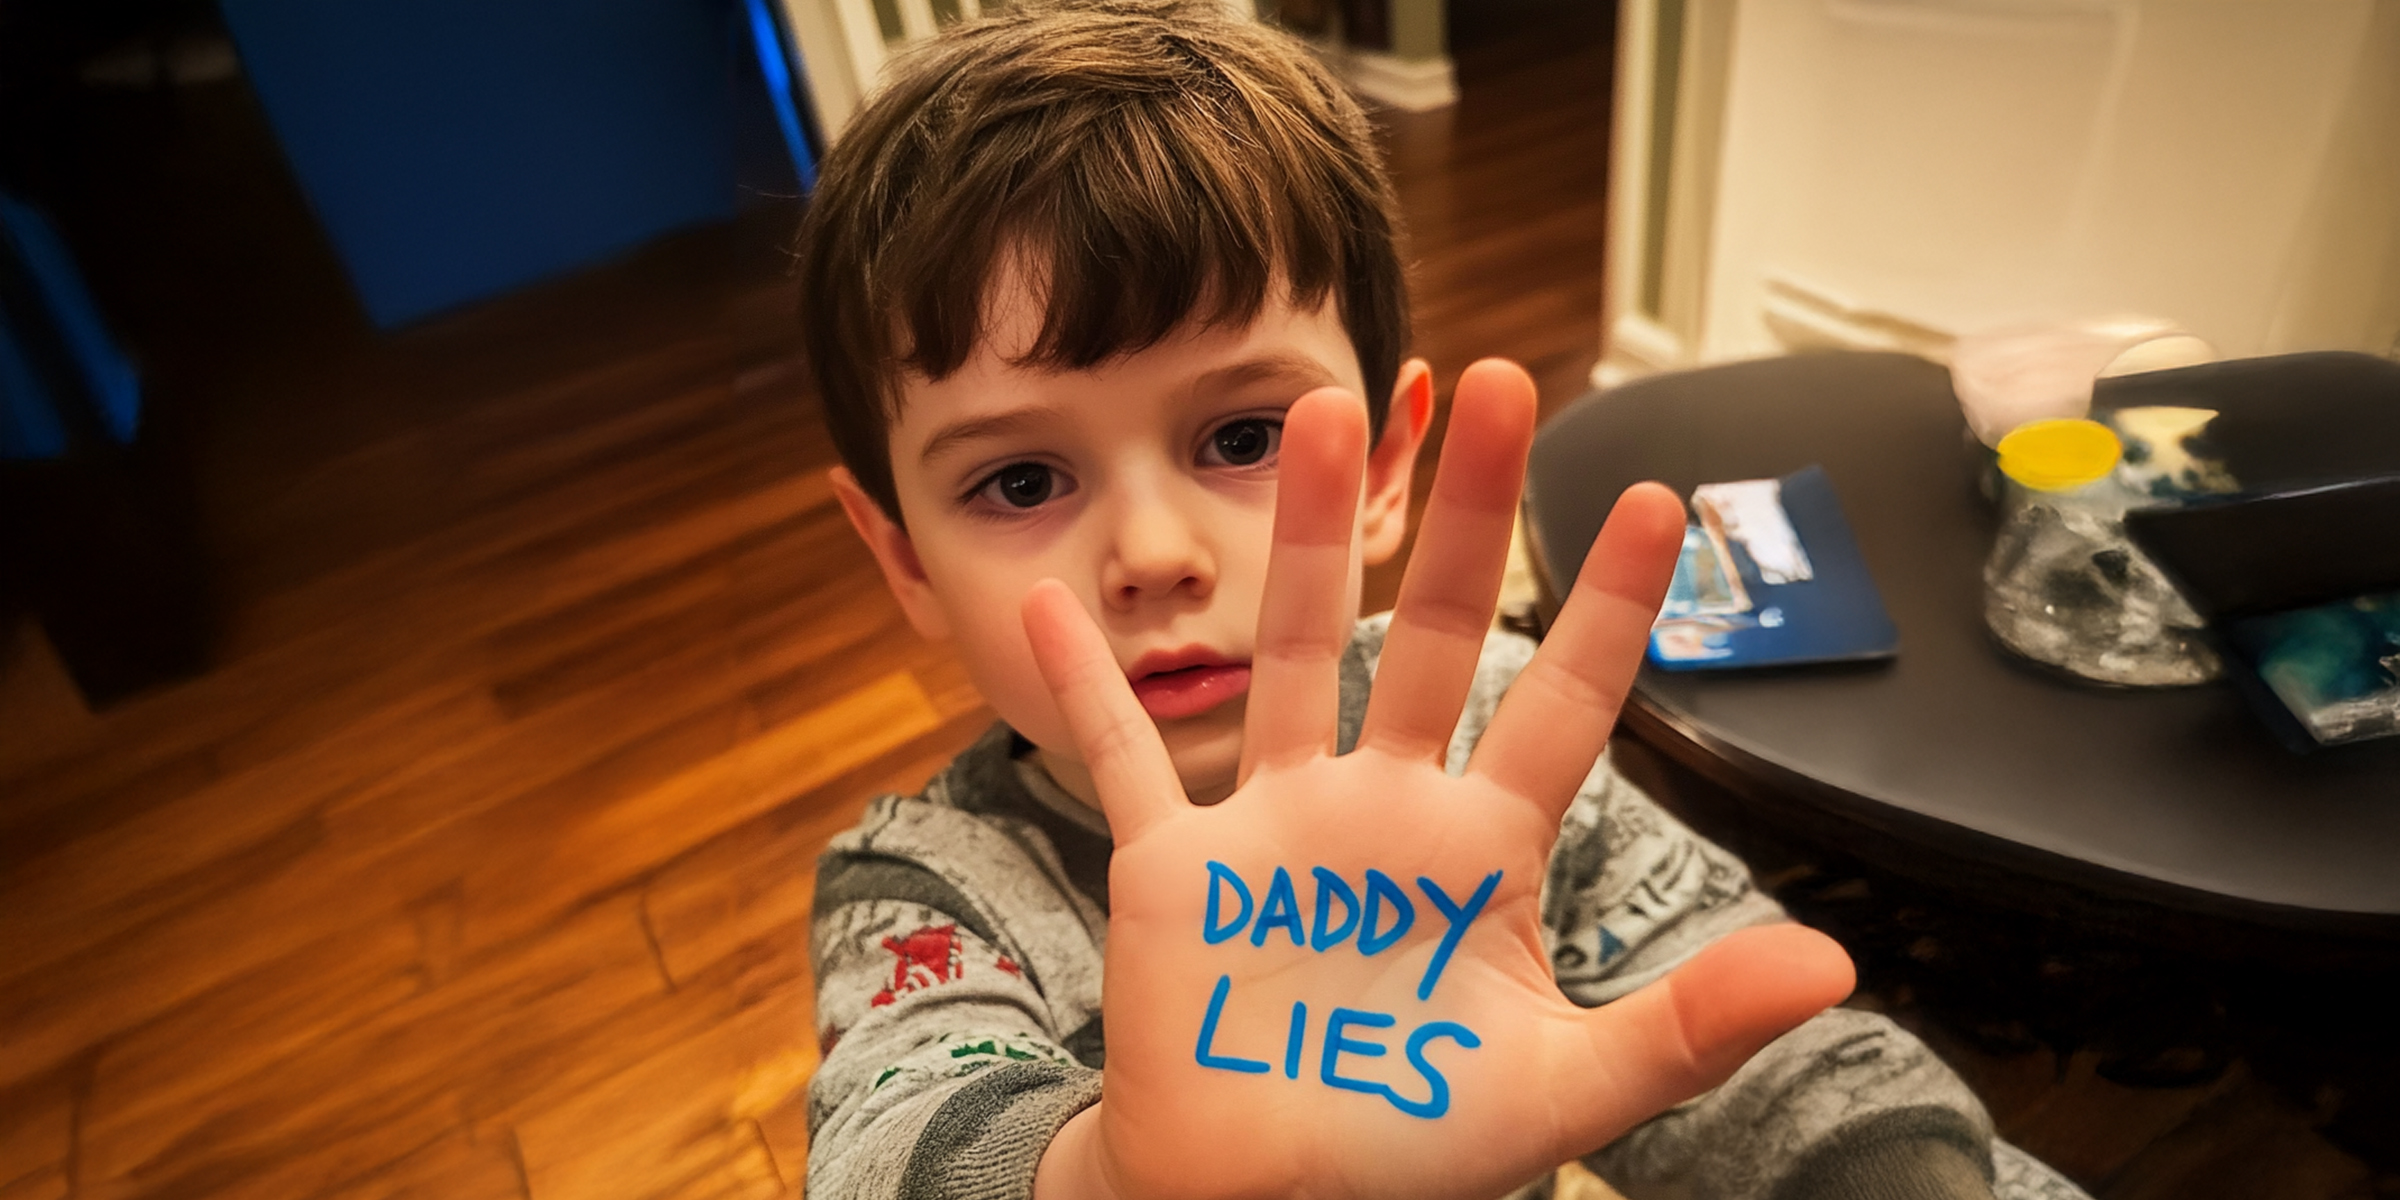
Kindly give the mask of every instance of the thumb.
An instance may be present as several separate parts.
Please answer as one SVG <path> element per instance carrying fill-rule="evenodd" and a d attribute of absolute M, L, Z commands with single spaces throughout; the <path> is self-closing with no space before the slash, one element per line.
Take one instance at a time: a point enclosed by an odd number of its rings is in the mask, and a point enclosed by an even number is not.
<path fill-rule="evenodd" d="M 1574 1155 L 1591 1151 L 1659 1112 L 1722 1083 L 1768 1043 L 1849 995 L 1856 981 L 1848 954 L 1827 935 L 1792 922 L 1740 930 L 1714 943 L 1674 972 L 1626 997 L 1581 1015 L 1582 1032 L 1589 1040 L 1589 1069 L 1571 1069 L 1562 1091 L 1581 1126 L 1564 1131 L 1573 1144 L 1560 1148 Z"/>

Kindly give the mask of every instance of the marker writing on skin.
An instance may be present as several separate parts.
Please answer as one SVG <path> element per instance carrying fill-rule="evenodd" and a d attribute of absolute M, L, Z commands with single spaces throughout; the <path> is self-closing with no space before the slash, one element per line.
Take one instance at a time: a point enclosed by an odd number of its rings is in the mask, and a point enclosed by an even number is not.
<path fill-rule="evenodd" d="M 1417 907 L 1405 889 L 1382 870 L 1366 869 L 1357 887 L 1336 872 L 1318 865 L 1307 872 L 1316 889 L 1305 919 L 1292 870 L 1277 865 L 1259 897 L 1238 871 L 1220 862 L 1209 861 L 1202 935 L 1205 945 L 1223 945 L 1247 934 L 1251 948 L 1265 949 L 1271 940 L 1324 955 L 1348 944 L 1361 956 L 1374 957 L 1398 945 L 1416 925 Z M 1433 1042 L 1447 1041 L 1463 1051 L 1480 1047 L 1481 1037 L 1457 1021 L 1437 1020 L 1415 1026 L 1402 1044 L 1402 1056 L 1422 1083 L 1422 1100 L 1382 1080 L 1344 1073 L 1344 1061 L 1387 1057 L 1392 1048 L 1367 1032 L 1398 1027 L 1398 1015 L 1336 1006 L 1329 1011 L 1322 1030 L 1317 1081 L 1326 1087 L 1380 1097 L 1405 1114 L 1428 1119 L 1445 1115 L 1453 1099 L 1448 1081 L 1427 1057 Z M 1495 894 L 1503 872 L 1493 870 L 1461 902 L 1430 877 L 1418 876 L 1416 887 L 1443 922 L 1443 929 L 1416 989 L 1418 1002 L 1430 1001 L 1462 938 Z M 1213 989 L 1193 1051 L 1201 1067 L 1249 1075 L 1269 1075 L 1274 1065 L 1219 1048 L 1219 1031 L 1233 991 L 1232 976 L 1221 974 Z M 1310 1007 L 1304 999 L 1291 1001 L 1280 1074 L 1298 1082 L 1310 1032 Z"/>

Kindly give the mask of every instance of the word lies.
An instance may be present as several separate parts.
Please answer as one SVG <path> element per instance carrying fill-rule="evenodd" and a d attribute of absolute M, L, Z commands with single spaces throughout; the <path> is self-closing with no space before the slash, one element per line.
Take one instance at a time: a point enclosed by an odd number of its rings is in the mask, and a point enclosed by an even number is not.
<path fill-rule="evenodd" d="M 1469 1050 L 1481 1045 L 1479 1036 L 1462 1024 L 1450 1021 L 1432 1021 L 1416 1028 L 1405 1041 L 1404 1056 L 1426 1083 L 1429 1094 L 1425 1100 L 1412 1100 L 1385 1082 L 1342 1075 L 1341 1060 L 1345 1054 L 1365 1058 L 1385 1056 L 1389 1048 L 1382 1043 L 1348 1035 L 1351 1028 L 1380 1029 L 1395 1027 L 1397 1018 L 1389 1013 L 1334 1007 L 1325 1024 L 1318 1072 L 1320 1081 L 1328 1087 L 1381 1096 L 1399 1110 L 1415 1117 L 1440 1118 L 1450 1107 L 1451 1095 L 1447 1079 L 1426 1059 L 1425 1048 L 1434 1041 L 1448 1039 Z M 1267 1074 L 1272 1068 L 1268 1062 L 1215 1052 L 1217 1030 L 1231 989 L 1231 977 L 1221 975 L 1213 990 L 1195 1051 L 1196 1062 L 1205 1067 L 1247 1074 Z M 1306 1002 L 1292 1003 L 1282 1073 L 1291 1080 L 1299 1079 L 1310 1013 Z"/>

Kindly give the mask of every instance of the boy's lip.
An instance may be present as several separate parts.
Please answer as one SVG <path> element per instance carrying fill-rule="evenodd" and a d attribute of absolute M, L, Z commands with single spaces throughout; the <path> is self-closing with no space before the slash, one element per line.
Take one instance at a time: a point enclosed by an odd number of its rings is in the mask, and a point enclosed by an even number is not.
<path fill-rule="evenodd" d="M 1246 692 L 1250 675 L 1249 664 L 1202 646 L 1189 646 L 1171 651 L 1153 651 L 1138 657 L 1126 673 L 1138 700 L 1154 720 L 1172 720 L 1196 716 Z"/>

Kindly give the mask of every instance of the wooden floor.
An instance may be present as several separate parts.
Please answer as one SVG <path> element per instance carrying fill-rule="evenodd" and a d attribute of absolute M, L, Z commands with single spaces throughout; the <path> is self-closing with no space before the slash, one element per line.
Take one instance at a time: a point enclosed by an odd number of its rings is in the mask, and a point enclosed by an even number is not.
<path fill-rule="evenodd" d="M 813 1067 L 805 929 L 814 852 L 874 791 L 915 786 L 990 720 L 954 661 L 910 636 L 826 492 L 830 448 L 793 364 L 772 207 L 743 226 L 687 235 L 623 263 L 383 339 L 364 331 L 238 93 L 178 99 L 180 141 L 128 185 L 213 188 L 268 240 L 263 259 L 217 241 L 122 250 L 230 271 L 224 296 L 167 281 L 131 300 L 161 394 L 189 407 L 203 518 L 224 612 L 215 669 L 95 715 L 84 710 L 31 626 L 0 632 L 0 966 L 0 1200 L 770 1197 L 795 1193 L 807 1153 L 797 1093 Z M 1609 61 L 1604 13 L 1525 34 L 1461 29 L 1462 104 L 1445 113 L 1387 121 L 1414 242 L 1419 344 L 1446 387 L 1473 355 L 1510 354 L 1536 368 L 1550 405 L 1575 395 L 1596 354 Z M 2158 1099 L 2032 1059 L 1968 1061 L 2013 1133 L 2113 1196 L 2366 1196 L 2364 1169 L 2312 1135 L 2305 1112 L 2257 1084 Z M 2227 1176 L 2220 1145 L 2245 1147 L 2245 1172 Z"/>

